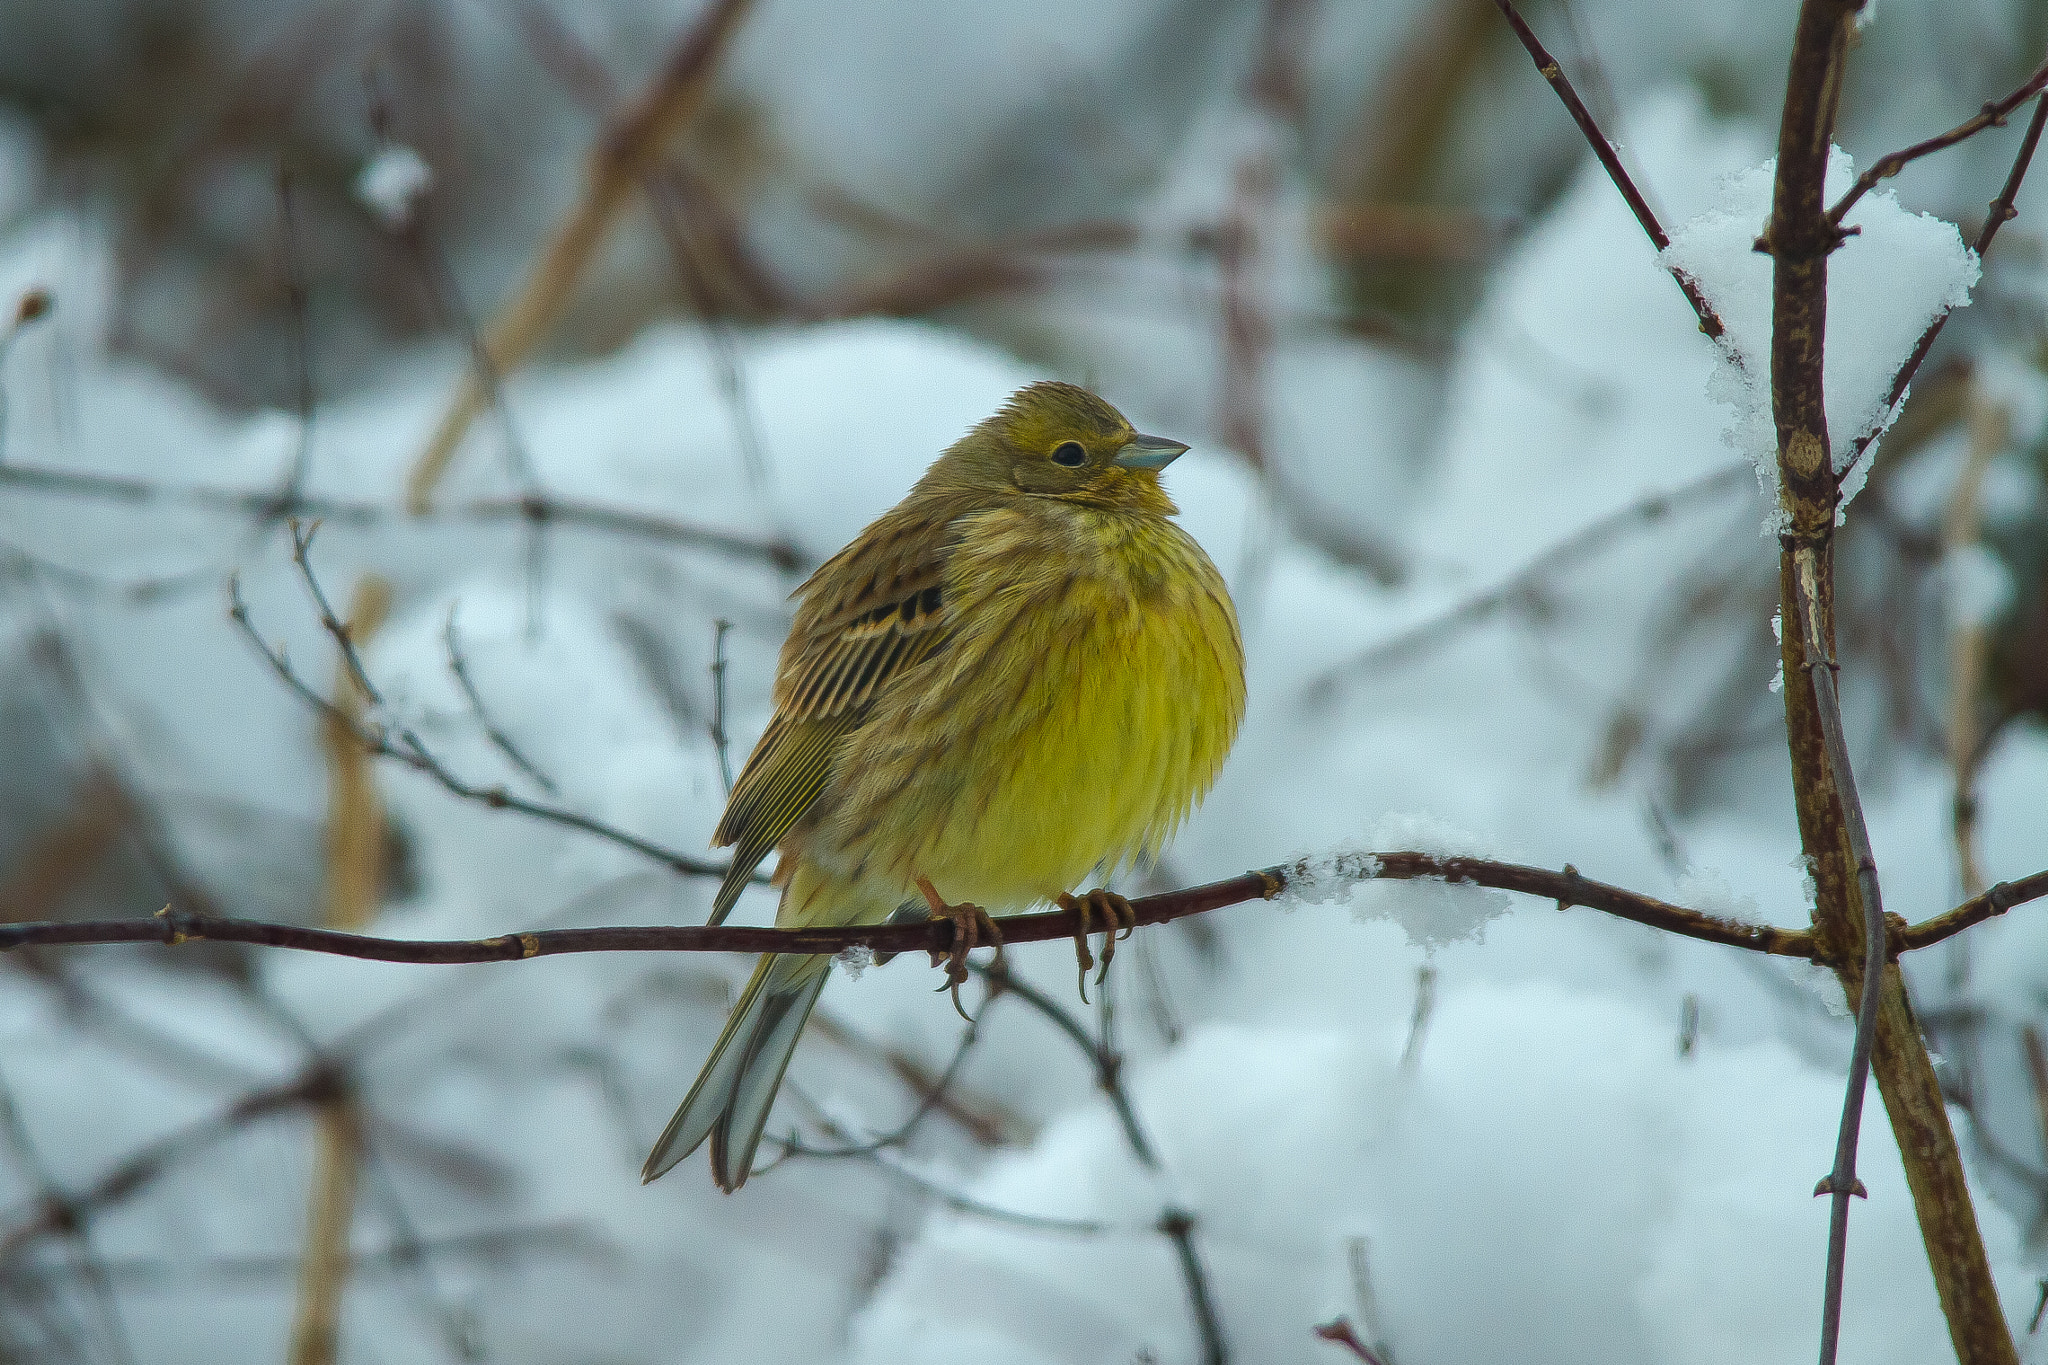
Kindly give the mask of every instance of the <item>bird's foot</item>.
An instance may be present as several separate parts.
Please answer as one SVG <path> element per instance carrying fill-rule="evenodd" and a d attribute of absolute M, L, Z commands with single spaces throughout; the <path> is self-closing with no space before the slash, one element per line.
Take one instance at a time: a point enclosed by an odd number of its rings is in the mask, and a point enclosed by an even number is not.
<path fill-rule="evenodd" d="M 1096 965 L 1088 947 L 1088 936 L 1095 916 L 1101 915 L 1105 935 L 1096 983 L 1100 986 L 1105 979 L 1119 937 L 1128 937 L 1136 926 L 1136 912 L 1125 896 L 1097 887 L 1079 898 L 1064 892 L 1055 901 L 1061 909 L 1078 915 L 1079 921 L 1075 933 L 1075 947 L 1078 964 L 1080 993 L 1083 1003 L 1087 1003 L 1086 988 L 1089 970 Z"/>
<path fill-rule="evenodd" d="M 939 895 L 929 880 L 921 876 L 916 879 L 916 885 L 926 899 L 933 919 L 945 918 L 952 922 L 953 932 L 950 953 L 932 949 L 931 958 L 933 966 L 945 962 L 946 982 L 938 989 L 950 990 L 955 1008 L 962 1018 L 971 1020 L 961 1005 L 959 991 L 969 974 L 966 965 L 967 954 L 982 943 L 993 945 L 1000 960 L 1003 949 L 1001 930 L 983 908 L 969 903 L 948 904 Z"/>

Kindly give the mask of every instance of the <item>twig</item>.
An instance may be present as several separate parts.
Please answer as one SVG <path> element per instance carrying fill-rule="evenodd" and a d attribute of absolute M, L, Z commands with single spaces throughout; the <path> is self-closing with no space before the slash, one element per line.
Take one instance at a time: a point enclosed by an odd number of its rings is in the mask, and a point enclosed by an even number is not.
<path fill-rule="evenodd" d="M 2015 201 L 2048 121 L 2048 99 L 2038 100 L 1999 195 L 1990 203 L 1988 216 L 1972 248 L 1981 262 L 2003 225 L 2018 215 Z M 1945 309 L 1928 324 L 1911 352 L 1894 377 L 1878 422 L 1868 431 L 1860 434 L 1854 443 L 1848 467 L 1853 468 L 1885 425 L 1885 419 L 1899 407 L 1911 382 L 1929 354 L 1950 313 Z"/>
<path fill-rule="evenodd" d="M 1096 1040 L 1070 1011 L 1034 986 L 1016 977 L 1000 956 L 981 969 L 982 977 L 1040 1013 L 1090 1059 L 1098 1084 L 1110 1102 L 1132 1154 L 1149 1173 L 1162 1174 L 1165 1167 L 1152 1140 L 1145 1130 L 1121 1078 L 1123 1057 L 1105 1042 Z M 1202 1345 L 1204 1365 L 1226 1365 L 1230 1355 L 1195 1241 L 1196 1222 L 1191 1212 L 1171 1204 L 1161 1211 L 1156 1227 L 1172 1246 Z"/>
<path fill-rule="evenodd" d="M 647 167 L 694 117 L 704 100 L 716 65 L 748 7 L 748 0 L 713 0 L 683 35 L 646 93 L 601 136 L 587 163 L 585 191 L 538 257 L 516 297 L 495 318 L 479 351 L 492 373 L 502 375 L 518 365 L 549 328 Z M 415 464 L 408 480 L 408 504 L 416 510 L 425 508 L 464 434 L 485 404 L 488 395 L 475 370 L 465 376 L 431 440 Z"/>
<path fill-rule="evenodd" d="M 948 1094 L 978 1040 L 988 1006 L 1001 992 L 1001 984 L 991 979 L 987 997 L 970 1018 L 949 1061 L 935 1082 L 924 1092 L 910 1115 L 895 1128 L 870 1139 L 855 1141 L 850 1133 L 842 1145 L 828 1148 L 811 1146 L 793 1138 L 782 1144 L 789 1155 L 825 1159 L 868 1158 L 886 1149 L 902 1147 L 929 1116 L 945 1108 Z"/>
<path fill-rule="evenodd" d="M 1599 517 L 1540 552 L 1498 585 L 1476 594 L 1444 612 L 1401 631 L 1324 670 L 1308 685 L 1309 700 L 1324 702 L 1346 674 L 1401 662 L 1443 637 L 1536 598 L 1545 580 L 1597 553 L 1627 529 L 1654 524 L 1696 500 L 1746 484 L 1751 468 L 1746 461 L 1716 469 L 1671 489 L 1648 494 Z"/>
<path fill-rule="evenodd" d="M 1609 139 L 1605 136 L 1558 63 L 1543 46 L 1511 0 L 1495 0 L 1498 7 L 1547 82 L 1552 86 L 1651 242 L 1661 254 L 1671 241 L 1628 173 Z M 1684 271 L 1669 270 L 1698 318 L 1702 333 L 1718 339 L 1724 332 L 1723 323 L 1696 283 Z"/>
<path fill-rule="evenodd" d="M 1833 1365 L 1838 1341 L 1846 1261 L 1849 1206 L 1852 1196 L 1867 1194 L 1856 1174 L 1856 1158 L 1885 968 L 1887 933 L 1875 864 L 1849 758 L 1835 682 L 1836 665 L 1822 636 L 1822 608 L 1811 546 L 1795 551 L 1795 572 L 1800 589 L 1797 604 L 1808 672 L 1815 695 L 1828 766 L 1854 865 L 1863 915 L 1864 955 L 1856 1030 L 1833 1167 L 1815 1190 L 1832 1198 L 1824 1296 L 1821 1365 Z"/>
<path fill-rule="evenodd" d="M 1880 158 L 1867 169 L 1827 213 L 1830 225 L 1840 227 L 1847 213 L 1861 198 L 1885 179 L 1895 176 L 1913 161 L 1959 143 L 1992 126 L 2003 126 L 2007 118 L 2023 104 L 2048 86 L 2048 63 L 2044 63 L 2020 86 L 2004 98 L 1985 103 L 1978 114 L 1952 129 Z"/>
<path fill-rule="evenodd" d="M 1412 1075 L 1419 1064 L 1422 1047 L 1435 1006 L 1438 971 L 1433 961 L 1426 961 L 1417 970 L 1415 1000 L 1408 1034 L 1400 1059 L 1398 1069 L 1403 1075 Z"/>
<path fill-rule="evenodd" d="M 6 386 L 4 382 L 4 366 L 22 332 L 48 315 L 52 307 L 52 297 L 48 289 L 35 285 L 19 296 L 13 314 L 5 328 L 0 330 L 0 468 L 4 468 L 6 459 L 6 438 L 8 411 Z"/>
<path fill-rule="evenodd" d="M 169 485 L 138 477 L 38 466 L 0 463 L 0 488 L 12 487 L 30 492 L 138 505 L 167 503 L 255 518 L 300 518 L 353 527 L 371 527 L 407 519 L 405 508 L 379 502 L 302 494 L 281 503 L 274 492 L 207 485 Z M 537 497 L 484 498 L 432 508 L 415 519 L 439 523 L 508 522 L 557 524 L 765 562 L 785 571 L 802 566 L 803 554 L 787 542 L 762 539 L 645 512 L 545 494 Z"/>
<path fill-rule="evenodd" d="M 526 756 L 496 722 L 485 705 L 469 671 L 466 658 L 460 647 L 456 629 L 457 606 L 451 604 L 444 630 L 444 644 L 450 672 L 467 701 L 471 714 L 490 742 L 509 763 L 551 796 L 560 794 L 558 784 Z"/>
<path fill-rule="evenodd" d="M 349 1272 L 352 1279 L 374 1272 L 413 1276 L 422 1257 L 471 1257 L 484 1262 L 503 1262 L 522 1255 L 555 1254 L 602 1260 L 610 1250 L 581 1222 L 561 1222 L 460 1233 L 429 1239 L 405 1241 L 349 1255 Z M 181 1256 L 107 1258 L 104 1268 L 113 1283 L 158 1290 L 208 1283 L 214 1285 L 269 1281 L 295 1273 L 303 1260 L 300 1252 L 230 1254 L 201 1261 Z M 64 1273 L 69 1267 L 51 1267 L 40 1273 Z"/>
<path fill-rule="evenodd" d="M 372 754 L 397 761 L 429 777 L 458 798 L 581 831 L 646 857 L 681 875 L 723 877 L 724 865 L 679 853 L 582 813 L 520 797 L 499 785 L 481 786 L 465 781 L 446 766 L 411 727 L 383 720 L 351 720 L 294 671 L 282 651 L 271 646 L 254 627 L 236 575 L 229 577 L 230 619 L 292 692 L 322 716 L 349 725 L 357 740 Z M 349 670 L 383 717 L 389 714 L 306 563 L 303 532 L 293 527 L 302 571 L 326 627 Z"/>
<path fill-rule="evenodd" d="M 1361 1340 L 1349 1320 L 1341 1317 L 1330 1322 L 1316 1326 L 1312 1330 L 1319 1339 L 1341 1346 L 1366 1365 L 1389 1365 L 1386 1361 Z"/>
<path fill-rule="evenodd" d="M 717 756 L 724 793 L 729 796 L 734 784 L 725 720 L 727 695 L 726 684 L 727 665 L 725 651 L 725 641 L 733 622 L 720 618 L 714 621 L 714 653 L 710 671 L 712 683 L 713 701 L 709 731 Z"/>

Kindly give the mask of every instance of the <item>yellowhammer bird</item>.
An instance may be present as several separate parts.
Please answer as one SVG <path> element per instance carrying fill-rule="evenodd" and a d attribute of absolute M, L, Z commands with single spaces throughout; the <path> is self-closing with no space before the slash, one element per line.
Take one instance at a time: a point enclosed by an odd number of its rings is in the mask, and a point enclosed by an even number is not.
<path fill-rule="evenodd" d="M 1029 385 L 939 457 L 907 496 L 810 577 L 778 664 L 774 716 L 735 785 L 713 842 L 737 847 L 709 921 L 722 922 L 765 854 L 778 848 L 779 927 L 877 924 L 918 908 L 954 919 L 954 1003 L 966 950 L 984 933 L 1001 942 L 986 914 L 1049 900 L 1082 912 L 1081 959 L 1090 910 L 1129 928 L 1129 903 L 1101 890 L 1078 902 L 1067 891 L 1092 872 L 1155 853 L 1217 777 L 1244 710 L 1243 650 L 1224 580 L 1192 537 L 1168 519 L 1176 510 L 1157 475 L 1186 445 L 1140 434 L 1108 403 L 1072 384 Z M 829 956 L 768 955 L 761 960 L 699 1077 L 649 1156 L 642 1179 L 658 1178 L 709 1137 L 714 1178 L 728 1193 L 744 1183 L 788 1060 L 828 975 Z"/>

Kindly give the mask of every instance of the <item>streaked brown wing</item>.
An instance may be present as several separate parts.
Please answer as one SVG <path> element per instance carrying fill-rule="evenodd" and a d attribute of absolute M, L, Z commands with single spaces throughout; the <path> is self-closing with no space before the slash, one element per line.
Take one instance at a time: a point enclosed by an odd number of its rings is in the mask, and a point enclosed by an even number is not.
<path fill-rule="evenodd" d="M 735 783 L 713 843 L 736 846 L 733 860 L 715 899 L 709 923 L 722 923 L 760 862 L 802 817 L 825 787 L 840 743 L 865 720 L 874 698 L 900 677 L 943 647 L 946 637 L 942 580 L 947 542 L 943 521 L 892 529 L 885 519 L 820 569 L 799 591 L 803 599 L 777 669 L 776 714 Z"/>

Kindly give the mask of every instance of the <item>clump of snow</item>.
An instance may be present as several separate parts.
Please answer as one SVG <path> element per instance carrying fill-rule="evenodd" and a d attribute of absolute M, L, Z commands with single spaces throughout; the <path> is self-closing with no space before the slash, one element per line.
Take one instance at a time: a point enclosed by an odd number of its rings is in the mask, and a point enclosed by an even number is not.
<path fill-rule="evenodd" d="M 1712 915 L 1747 923 L 1757 923 L 1760 917 L 1758 901 L 1753 894 L 1736 892 L 1723 874 L 1711 868 L 1693 866 L 1687 868 L 1676 880 L 1675 895 L 1678 904 Z"/>
<path fill-rule="evenodd" d="M 1288 867 L 1288 888 L 1278 900 L 1279 905 L 1349 904 L 1359 920 L 1389 919 L 1401 926 L 1412 944 L 1429 950 L 1458 941 L 1479 941 L 1487 924 L 1511 908 L 1510 894 L 1495 889 L 1431 879 L 1380 881 L 1382 863 L 1372 850 L 1348 847 L 1299 859 Z M 1383 852 L 1409 851 L 1441 856 L 1493 857 L 1483 841 L 1430 815 L 1418 813 L 1388 813 L 1375 822 L 1370 839 L 1373 848 Z"/>
<path fill-rule="evenodd" d="M 422 197 L 431 189 L 434 177 L 431 168 L 415 150 L 402 144 L 390 144 L 380 149 L 361 169 L 354 184 L 354 194 L 389 230 L 401 230 L 411 223 Z"/>
<path fill-rule="evenodd" d="M 1893 378 L 1927 327 L 1946 312 L 1965 305 L 1980 274 L 1979 262 L 1951 223 L 1903 208 L 1889 189 L 1881 187 L 1861 197 L 1844 222 L 1856 232 L 1829 259 L 1827 344 L 1824 379 L 1833 468 L 1843 479 L 1843 506 L 1860 488 L 1869 466 L 1849 470 L 1858 440 L 1885 431 L 1898 414 L 1885 403 Z M 1775 167 L 1773 160 L 1722 179 L 1718 206 L 1678 227 L 1661 261 L 1698 284 L 1727 326 L 1721 341 L 1723 362 L 1710 382 L 1709 395 L 1734 411 L 1728 443 L 1749 456 L 1772 503 L 1765 530 L 1773 535 L 1783 528 L 1782 509 L 1777 508 L 1777 457 L 1769 380 L 1772 259 L 1754 249 L 1770 213 Z M 1856 170 L 1849 155 L 1838 148 L 1830 155 L 1825 197 L 1832 203 L 1853 184 Z"/>
<path fill-rule="evenodd" d="M 866 944 L 854 944 L 844 949 L 836 955 L 836 962 L 849 979 L 858 981 L 869 967 L 874 965 L 876 955 L 872 947 Z"/>

